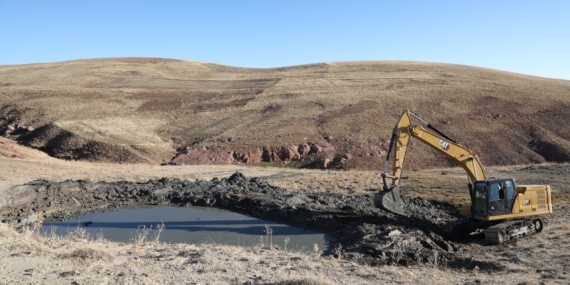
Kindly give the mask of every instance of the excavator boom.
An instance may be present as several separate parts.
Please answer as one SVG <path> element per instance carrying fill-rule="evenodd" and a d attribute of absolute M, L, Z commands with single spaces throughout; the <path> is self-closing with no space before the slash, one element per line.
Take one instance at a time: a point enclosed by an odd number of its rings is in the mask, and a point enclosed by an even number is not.
<path fill-rule="evenodd" d="M 483 167 L 478 158 L 471 150 L 459 142 L 446 135 L 418 116 L 407 110 L 404 112 L 394 128 L 391 138 L 383 173 L 383 191 L 377 194 L 374 198 L 374 203 L 378 207 L 397 214 L 406 215 L 404 208 L 404 204 L 399 189 L 403 166 L 410 140 L 412 137 L 424 143 L 455 162 L 459 165 L 466 171 L 471 183 L 486 179 Z M 418 120 L 432 131 L 428 131 L 421 126 L 412 123 L 412 117 Z M 393 153 L 394 158 L 390 157 Z M 390 168 L 393 170 L 389 173 Z"/>

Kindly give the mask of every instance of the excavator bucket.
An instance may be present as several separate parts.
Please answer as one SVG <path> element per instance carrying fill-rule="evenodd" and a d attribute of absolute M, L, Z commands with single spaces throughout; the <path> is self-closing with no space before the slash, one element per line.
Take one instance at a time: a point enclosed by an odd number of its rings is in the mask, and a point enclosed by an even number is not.
<path fill-rule="evenodd" d="M 374 197 L 374 203 L 376 207 L 380 208 L 393 213 L 405 216 L 407 215 L 404 209 L 404 203 L 400 193 L 399 186 L 394 186 L 393 188 L 377 193 Z"/>

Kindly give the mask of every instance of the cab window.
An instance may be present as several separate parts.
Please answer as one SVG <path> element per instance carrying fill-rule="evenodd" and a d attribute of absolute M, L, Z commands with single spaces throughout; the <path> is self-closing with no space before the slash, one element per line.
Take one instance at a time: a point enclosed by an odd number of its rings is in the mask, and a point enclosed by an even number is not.
<path fill-rule="evenodd" d="M 507 180 L 506 182 L 505 180 L 506 196 L 508 200 L 510 200 L 514 199 L 515 193 L 515 188 L 513 182 L 509 180 Z"/>
<path fill-rule="evenodd" d="M 494 183 L 490 185 L 490 201 L 496 201 L 502 199 L 504 199 L 504 193 L 505 192 L 500 191 L 500 188 L 500 187 L 498 183 Z M 500 192 L 502 192 L 503 195 L 500 195 L 501 194 Z"/>

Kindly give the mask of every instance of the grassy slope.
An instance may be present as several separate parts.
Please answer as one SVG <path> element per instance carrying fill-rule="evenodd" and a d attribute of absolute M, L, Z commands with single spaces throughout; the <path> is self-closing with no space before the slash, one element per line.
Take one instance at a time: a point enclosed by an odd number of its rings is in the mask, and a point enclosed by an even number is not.
<path fill-rule="evenodd" d="M 349 161 L 349 167 L 360 169 L 377 169 L 384 158 L 367 156 L 376 147 L 388 140 L 393 126 L 403 109 L 409 109 L 438 126 L 445 132 L 467 144 L 477 152 L 486 165 L 533 163 L 570 158 L 570 131 L 559 126 L 567 124 L 570 113 L 570 82 L 529 76 L 467 66 L 413 62 L 358 62 L 328 63 L 270 69 L 251 69 L 175 60 L 143 58 L 122 58 L 72 61 L 46 64 L 0 66 L 0 125 L 18 123 L 40 127 L 51 123 L 50 128 L 28 140 L 31 145 L 39 148 L 46 147 L 47 141 L 70 148 L 93 141 L 103 143 L 83 151 L 91 160 L 162 161 L 171 157 L 175 149 L 190 145 L 215 149 L 232 149 L 289 145 L 311 142 L 336 149 L 328 155 L 351 153 L 354 158 Z M 408 161 L 410 168 L 449 166 L 448 162 L 425 147 L 413 145 Z"/>

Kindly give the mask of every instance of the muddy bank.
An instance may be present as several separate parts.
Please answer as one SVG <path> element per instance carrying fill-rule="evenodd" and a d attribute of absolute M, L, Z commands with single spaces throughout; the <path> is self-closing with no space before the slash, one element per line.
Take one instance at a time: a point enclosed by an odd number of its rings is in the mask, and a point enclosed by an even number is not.
<path fill-rule="evenodd" d="M 497 265 L 464 257 L 459 245 L 445 239 L 439 229 L 439 225 L 455 219 L 453 207 L 419 199 L 407 199 L 408 212 L 412 213 L 410 217 L 401 217 L 376 208 L 373 203 L 373 193 L 362 195 L 346 195 L 328 192 L 304 194 L 273 186 L 256 177 L 248 179 L 240 173 L 235 173 L 230 178 L 189 181 L 167 178 L 152 180 L 145 183 L 124 182 L 92 182 L 83 180 L 58 182 L 38 180 L 11 189 L 12 197 L 0 199 L 0 213 L 2 221 L 18 227 L 26 223 L 37 223 L 44 219 L 64 220 L 74 215 L 105 209 L 116 209 L 141 205 L 208 206 L 226 209 L 268 220 L 326 232 L 338 240 L 338 244 L 332 245 L 334 253 L 346 258 L 373 265 L 390 264 L 408 265 L 422 263 L 436 264 L 449 267 L 471 269 L 476 266 L 483 270 L 497 270 Z"/>

